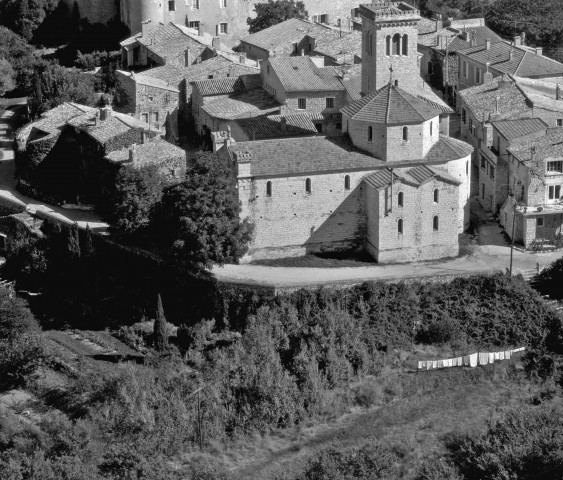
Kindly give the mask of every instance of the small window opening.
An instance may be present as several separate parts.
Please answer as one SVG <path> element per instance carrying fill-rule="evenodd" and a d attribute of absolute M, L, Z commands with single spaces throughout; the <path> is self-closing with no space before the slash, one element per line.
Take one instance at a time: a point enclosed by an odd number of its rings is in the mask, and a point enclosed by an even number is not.
<path fill-rule="evenodd" d="M 408 141 L 408 127 L 404 126 L 406 127 L 403 127 L 403 141 Z"/>
<path fill-rule="evenodd" d="M 397 231 L 399 235 L 402 235 L 403 233 L 403 219 L 398 219 L 397 224 Z"/>
<path fill-rule="evenodd" d="M 311 179 L 309 178 L 307 178 L 305 183 L 305 187 L 306 193 L 310 194 L 312 190 L 311 189 Z"/>
<path fill-rule="evenodd" d="M 270 197 L 272 196 L 272 183 L 271 181 L 267 181 L 266 186 L 266 195 Z"/>
<path fill-rule="evenodd" d="M 350 176 L 348 175 L 346 175 L 344 181 L 344 186 L 346 190 L 349 190 L 350 188 Z"/>
<path fill-rule="evenodd" d="M 438 231 L 439 229 L 439 220 L 438 216 L 434 216 L 433 219 L 433 231 Z"/>
<path fill-rule="evenodd" d="M 437 189 L 435 189 L 433 193 L 434 203 L 438 203 L 439 201 L 439 190 Z"/>

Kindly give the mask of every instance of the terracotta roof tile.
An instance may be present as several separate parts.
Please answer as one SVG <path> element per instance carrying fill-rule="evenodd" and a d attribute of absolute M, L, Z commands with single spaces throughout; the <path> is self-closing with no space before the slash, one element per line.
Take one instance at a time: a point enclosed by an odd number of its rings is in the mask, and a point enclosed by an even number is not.
<path fill-rule="evenodd" d="M 509 146 L 507 150 L 515 156 L 519 160 L 526 163 L 532 163 L 536 167 L 541 166 L 546 159 L 555 159 L 559 160 L 563 159 L 563 128 L 548 129 L 548 134 L 534 141 Z M 545 172 L 544 167 L 537 170 Z M 532 160 L 532 148 L 534 151 L 534 156 Z"/>
<path fill-rule="evenodd" d="M 548 126 L 544 121 L 538 118 L 523 118 L 521 119 L 513 119 L 501 120 L 492 122 L 493 126 L 508 140 L 509 140 L 521 137 L 534 133 L 547 130 Z"/>
<path fill-rule="evenodd" d="M 255 140 L 283 137 L 309 135 L 317 135 L 317 130 L 310 116 L 306 114 L 296 114 L 283 117 L 281 115 L 273 115 L 262 117 L 245 118 L 236 120 L 237 125 L 244 131 L 248 138 Z M 285 129 L 282 125 L 282 117 L 286 121 Z"/>
<path fill-rule="evenodd" d="M 439 115 L 442 112 L 428 103 L 410 94 L 391 84 L 388 84 L 379 90 L 356 101 L 346 106 L 341 109 L 342 113 L 353 119 L 357 119 L 369 121 L 377 123 L 394 124 L 419 123 Z"/>
<path fill-rule="evenodd" d="M 268 60 L 271 67 L 283 86 L 286 92 L 325 91 L 334 91 L 345 90 L 340 80 L 337 71 L 331 67 L 318 68 L 309 56 L 298 56 L 296 57 L 275 57 Z"/>
<path fill-rule="evenodd" d="M 278 112 L 280 108 L 280 104 L 274 98 L 261 88 L 251 90 L 220 98 L 208 103 L 201 107 L 207 114 L 214 118 L 226 120 L 233 120 L 235 119 L 270 114 Z"/>
<path fill-rule="evenodd" d="M 336 35 L 326 36 L 321 39 L 315 38 L 315 42 L 314 53 L 315 53 L 334 58 L 337 63 L 346 63 L 350 64 L 354 63 L 354 57 L 362 58 L 362 34 L 358 31 L 353 31 L 351 32 L 345 32 L 341 37 L 336 31 Z"/>
<path fill-rule="evenodd" d="M 245 91 L 246 89 L 244 84 L 240 78 L 230 78 L 212 79 L 204 80 L 195 82 L 195 85 L 201 96 L 206 96 L 223 95 L 239 93 Z"/>
<path fill-rule="evenodd" d="M 163 160 L 175 158 L 186 158 L 186 152 L 182 149 L 160 138 L 157 138 L 143 144 L 136 144 L 135 149 L 137 161 L 139 165 L 147 165 L 153 163 L 161 163 Z M 116 163 L 128 163 L 130 147 L 118 150 L 108 153 L 105 158 L 110 161 Z"/>

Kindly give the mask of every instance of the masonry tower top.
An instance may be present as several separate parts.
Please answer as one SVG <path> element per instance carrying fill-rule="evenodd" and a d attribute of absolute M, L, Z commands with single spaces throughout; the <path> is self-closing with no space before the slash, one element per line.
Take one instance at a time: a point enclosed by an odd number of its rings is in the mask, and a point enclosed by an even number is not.
<path fill-rule="evenodd" d="M 381 88 L 392 79 L 400 84 L 411 83 L 420 76 L 418 63 L 417 42 L 418 31 L 417 26 L 421 18 L 419 10 L 405 2 L 400 1 L 394 2 L 375 0 L 370 4 L 360 5 L 359 13 L 362 19 L 362 43 L 363 47 L 362 64 L 362 93 L 368 94 Z"/>

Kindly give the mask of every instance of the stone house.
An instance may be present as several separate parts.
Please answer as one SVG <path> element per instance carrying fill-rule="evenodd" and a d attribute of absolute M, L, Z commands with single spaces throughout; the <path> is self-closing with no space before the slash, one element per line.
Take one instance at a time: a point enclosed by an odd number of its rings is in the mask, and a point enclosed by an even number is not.
<path fill-rule="evenodd" d="M 510 237 L 514 228 L 514 241 L 522 244 L 528 249 L 562 246 L 563 208 L 561 197 L 563 185 L 563 128 L 548 129 L 544 136 L 522 143 L 508 147 L 508 167 L 510 182 L 514 189 L 500 210 L 500 222 Z"/>
<path fill-rule="evenodd" d="M 563 64 L 543 55 L 542 49 L 523 46 L 523 36 L 514 36 L 512 43 L 485 41 L 485 45 L 478 45 L 458 51 L 459 62 L 458 67 L 458 86 L 459 90 L 486 83 L 490 80 L 489 73 L 493 79 L 507 74 L 525 78 L 538 79 L 554 77 L 559 77 L 563 75 Z"/>
<path fill-rule="evenodd" d="M 549 126 L 563 125 L 563 103 L 560 90 L 555 83 L 544 80 L 524 79 L 520 77 L 504 75 L 488 83 L 472 87 L 459 92 L 457 106 L 461 114 L 461 138 L 475 146 L 472 161 L 472 192 L 484 208 L 495 211 L 502 201 L 495 201 L 496 194 L 490 190 L 495 185 L 488 172 L 498 169 L 498 160 L 493 147 L 493 133 L 492 122 L 505 119 L 536 118 L 543 120 Z M 485 161 L 485 168 L 481 168 Z"/>

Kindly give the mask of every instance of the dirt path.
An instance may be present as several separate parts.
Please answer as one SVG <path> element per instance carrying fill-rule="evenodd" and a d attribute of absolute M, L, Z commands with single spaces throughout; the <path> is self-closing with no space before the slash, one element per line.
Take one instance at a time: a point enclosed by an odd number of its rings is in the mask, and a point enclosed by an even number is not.
<path fill-rule="evenodd" d="M 435 452 L 446 454 L 444 439 L 453 434 L 479 429 L 485 425 L 486 421 L 497 416 L 504 408 L 517 403 L 529 396 L 528 387 L 504 381 L 492 382 L 486 381 L 479 384 L 459 385 L 453 388 L 445 385 L 431 392 L 392 402 L 386 405 L 352 413 L 343 416 L 330 424 L 306 428 L 292 434 L 265 437 L 257 440 L 239 450 L 228 452 L 223 459 L 229 465 L 238 478 L 248 480 L 273 480 L 282 474 L 292 478 L 302 472 L 310 455 L 332 445 L 342 448 L 358 446 L 373 438 L 390 445 L 403 445 L 406 451 L 404 478 L 408 478 L 419 458 Z"/>

